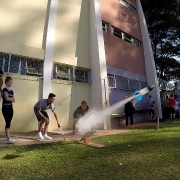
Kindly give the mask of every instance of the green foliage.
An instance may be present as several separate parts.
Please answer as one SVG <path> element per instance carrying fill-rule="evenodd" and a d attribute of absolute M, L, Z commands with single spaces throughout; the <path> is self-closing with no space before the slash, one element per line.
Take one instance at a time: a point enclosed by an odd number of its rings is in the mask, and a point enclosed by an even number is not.
<path fill-rule="evenodd" d="M 178 57 L 180 57 L 180 28 L 179 23 L 180 25 L 180 1 L 178 0 L 141 0 L 149 32 L 153 50 L 154 54 L 154 57 L 157 69 L 158 77 L 165 80 L 169 80 L 176 79 L 180 78 L 180 64 L 177 60 Z"/>
<path fill-rule="evenodd" d="M 145 130 L 136 130 L 126 133 L 96 138 L 92 140 L 97 143 L 106 144 L 106 147 L 101 149 L 91 147 L 80 144 L 77 142 L 61 142 L 57 143 L 23 146 L 9 146 L 0 148 L 0 180 L 28 180 L 32 179 L 45 180 L 110 180 L 156 180 L 180 179 L 180 153 L 179 149 L 180 143 L 180 122 L 175 122 L 168 124 L 163 124 L 158 131 L 154 128 Z"/>

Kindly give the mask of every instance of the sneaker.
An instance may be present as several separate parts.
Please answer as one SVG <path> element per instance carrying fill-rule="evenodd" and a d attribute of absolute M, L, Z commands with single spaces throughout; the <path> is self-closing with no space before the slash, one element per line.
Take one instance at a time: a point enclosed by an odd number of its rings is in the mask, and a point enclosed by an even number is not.
<path fill-rule="evenodd" d="M 52 138 L 46 134 L 44 135 L 44 139 L 49 140 L 53 139 Z"/>
<path fill-rule="evenodd" d="M 10 144 L 11 144 L 15 142 L 15 140 L 11 138 L 9 138 L 8 140 L 7 138 L 7 143 Z"/>
<path fill-rule="evenodd" d="M 38 136 L 37 134 L 38 139 L 44 139 L 43 135 L 42 137 L 42 132 L 38 132 Z"/>

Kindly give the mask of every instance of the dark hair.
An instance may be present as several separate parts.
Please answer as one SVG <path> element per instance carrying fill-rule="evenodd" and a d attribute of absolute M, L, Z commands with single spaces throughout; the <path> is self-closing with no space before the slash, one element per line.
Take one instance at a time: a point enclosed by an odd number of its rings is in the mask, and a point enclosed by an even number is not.
<path fill-rule="evenodd" d="M 0 70 L 0 74 L 4 74 L 2 70 Z"/>
<path fill-rule="evenodd" d="M 150 94 L 149 97 L 152 97 Z"/>
<path fill-rule="evenodd" d="M 81 105 L 87 105 L 87 102 L 83 100 L 81 103 Z"/>
<path fill-rule="evenodd" d="M 12 80 L 12 77 L 8 76 L 5 78 L 5 83 L 10 82 L 8 81 Z"/>
<path fill-rule="evenodd" d="M 56 97 L 56 95 L 52 93 L 49 93 L 48 98 L 55 97 Z"/>
<path fill-rule="evenodd" d="M 173 94 L 171 94 L 171 97 L 173 97 Z"/>

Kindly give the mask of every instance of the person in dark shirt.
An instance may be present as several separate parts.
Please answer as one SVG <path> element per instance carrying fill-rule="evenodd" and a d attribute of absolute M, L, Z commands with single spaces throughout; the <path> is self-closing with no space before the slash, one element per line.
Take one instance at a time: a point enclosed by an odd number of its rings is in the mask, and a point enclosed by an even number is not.
<path fill-rule="evenodd" d="M 124 108 L 126 119 L 126 126 L 128 126 L 128 119 L 130 116 L 131 126 L 133 126 L 133 113 L 135 110 L 135 106 L 134 108 L 133 104 L 132 100 L 126 103 Z"/>
<path fill-rule="evenodd" d="M 10 137 L 10 132 L 9 132 L 11 124 L 11 123 L 13 116 L 13 106 L 12 102 L 15 102 L 15 98 L 14 93 L 11 89 L 12 83 L 12 78 L 9 76 L 7 76 L 5 80 L 6 87 L 4 89 L 3 87 L 2 94 L 2 100 L 3 98 L 2 107 L 2 113 L 5 120 L 6 125 L 5 126 L 5 134 L 7 138 L 7 143 L 12 143 L 16 141 Z"/>
<path fill-rule="evenodd" d="M 89 108 L 86 101 L 82 101 L 81 104 L 81 106 L 80 106 L 74 111 L 73 116 L 74 121 L 73 122 L 73 130 L 72 135 L 76 134 L 75 133 L 76 123 L 77 125 L 78 120 L 82 117 L 88 112 Z"/>

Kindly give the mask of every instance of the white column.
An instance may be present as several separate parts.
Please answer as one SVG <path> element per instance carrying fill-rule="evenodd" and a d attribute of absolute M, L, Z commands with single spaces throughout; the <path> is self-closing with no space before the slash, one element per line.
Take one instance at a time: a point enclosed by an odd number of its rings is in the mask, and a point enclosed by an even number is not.
<path fill-rule="evenodd" d="M 51 81 L 52 77 L 53 59 L 53 54 L 54 42 L 55 32 L 56 20 L 58 4 L 58 0 L 51 0 L 49 14 L 48 18 L 47 33 L 45 47 L 44 67 L 43 84 L 43 98 L 47 98 L 49 93 L 51 92 L 52 88 Z"/>
<path fill-rule="evenodd" d="M 143 48 L 145 61 L 146 71 L 146 75 L 148 83 L 148 85 L 155 85 L 155 88 L 148 94 L 151 94 L 153 99 L 154 101 L 155 99 L 155 114 L 156 118 L 162 118 L 161 103 L 160 99 L 159 86 L 158 82 L 156 69 L 154 59 L 153 53 L 151 45 L 151 43 L 147 27 L 144 15 L 140 1 L 141 0 L 137 0 L 137 5 L 140 22 L 141 31 L 143 44 Z"/>
<path fill-rule="evenodd" d="M 91 0 L 90 3 L 90 51 L 91 71 L 91 75 L 92 81 L 90 93 L 92 94 L 90 96 L 91 106 L 97 106 L 97 104 L 101 103 L 103 109 L 109 105 L 109 96 L 107 80 L 107 74 L 106 59 L 105 54 L 104 39 L 103 35 L 102 24 L 100 6 L 99 0 Z M 108 118 L 108 119 L 104 121 L 103 128 L 106 129 L 110 129 L 111 127 L 110 118 Z"/>

